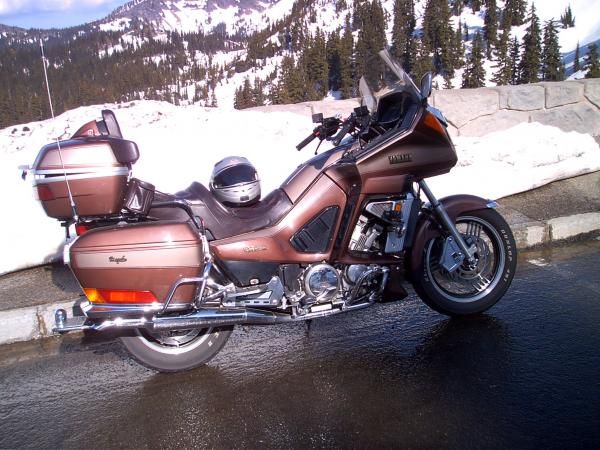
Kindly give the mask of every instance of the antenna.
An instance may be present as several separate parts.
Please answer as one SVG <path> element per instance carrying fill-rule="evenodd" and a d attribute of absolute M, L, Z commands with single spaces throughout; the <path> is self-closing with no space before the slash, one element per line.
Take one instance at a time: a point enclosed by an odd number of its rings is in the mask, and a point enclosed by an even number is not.
<path fill-rule="evenodd" d="M 67 188 L 70 204 L 72 211 L 74 220 L 77 221 L 78 217 L 75 204 L 63 160 L 61 148 L 59 139 L 60 138 L 56 137 L 56 141 L 60 162 L 62 168 L 65 181 Z M 44 51 L 43 41 L 40 37 L 40 44 L 43 68 L 47 91 L 48 98 L 52 120 L 54 121 L 55 119 L 48 78 L 47 71 L 47 66 L 48 62 L 45 56 Z"/>

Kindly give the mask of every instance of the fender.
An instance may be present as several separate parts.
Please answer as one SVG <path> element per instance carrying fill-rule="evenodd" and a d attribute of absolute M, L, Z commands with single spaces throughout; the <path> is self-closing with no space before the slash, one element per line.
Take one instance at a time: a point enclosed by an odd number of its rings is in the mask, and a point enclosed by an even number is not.
<path fill-rule="evenodd" d="M 426 212 L 422 213 L 417 223 L 411 249 L 409 255 L 409 274 L 416 267 L 420 266 L 423 256 L 423 250 L 427 241 L 439 235 L 439 225 L 435 217 L 433 212 L 429 207 L 425 207 Z M 498 205 L 493 201 L 476 196 L 463 194 L 447 196 L 439 200 L 445 209 L 448 215 L 453 222 L 461 215 L 470 211 L 489 208 L 494 208 Z"/>

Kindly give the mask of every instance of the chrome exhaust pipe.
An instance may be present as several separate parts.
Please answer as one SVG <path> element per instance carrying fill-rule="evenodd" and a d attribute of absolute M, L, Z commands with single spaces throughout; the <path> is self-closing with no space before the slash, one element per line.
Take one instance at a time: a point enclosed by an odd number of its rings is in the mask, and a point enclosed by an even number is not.
<path fill-rule="evenodd" d="M 241 324 L 252 325 L 265 325 L 288 322 L 294 320 L 289 314 L 277 313 L 277 312 L 245 308 L 245 309 L 232 308 L 226 309 L 214 309 L 202 308 L 190 314 L 182 316 L 162 316 L 156 317 L 145 326 L 152 331 L 161 331 L 177 329 L 200 328 L 225 326 Z"/>
<path fill-rule="evenodd" d="M 269 325 L 318 318 L 364 308 L 372 305 L 373 301 L 369 301 L 348 306 L 341 309 L 331 309 L 294 316 L 289 314 L 272 311 L 248 308 L 201 308 L 191 314 L 176 316 L 155 316 L 151 318 L 121 318 L 107 319 L 100 322 L 89 321 L 86 317 L 74 317 L 67 319 L 65 310 L 57 310 L 55 314 L 55 326 L 52 332 L 61 333 L 89 330 L 100 331 L 113 328 L 124 329 L 144 328 L 153 331 L 166 331 L 179 329 L 204 328 L 237 325 Z"/>
<path fill-rule="evenodd" d="M 121 318 L 107 319 L 100 322 L 92 322 L 83 317 L 74 317 L 67 319 L 66 310 L 57 310 L 55 314 L 55 325 L 52 332 L 59 333 L 65 333 L 71 331 L 93 330 L 98 331 L 113 328 L 127 329 L 136 328 L 145 328 L 151 331 L 164 331 L 180 329 L 217 327 L 242 324 L 253 325 L 265 325 L 288 322 L 295 319 L 287 314 L 255 309 L 239 308 L 218 309 L 214 308 L 202 308 L 190 314 L 177 316 L 155 316 L 151 318 Z"/>

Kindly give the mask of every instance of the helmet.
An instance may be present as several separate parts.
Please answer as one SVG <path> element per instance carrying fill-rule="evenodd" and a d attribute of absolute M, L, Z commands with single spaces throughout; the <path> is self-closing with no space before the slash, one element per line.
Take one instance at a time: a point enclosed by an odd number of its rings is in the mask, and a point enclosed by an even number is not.
<path fill-rule="evenodd" d="M 256 202 L 260 199 L 261 192 L 260 187 L 260 181 L 253 165 L 244 157 L 231 156 L 224 159 L 215 164 L 211 177 L 210 184 L 210 190 L 218 201 L 229 206 L 244 206 L 252 204 Z"/>

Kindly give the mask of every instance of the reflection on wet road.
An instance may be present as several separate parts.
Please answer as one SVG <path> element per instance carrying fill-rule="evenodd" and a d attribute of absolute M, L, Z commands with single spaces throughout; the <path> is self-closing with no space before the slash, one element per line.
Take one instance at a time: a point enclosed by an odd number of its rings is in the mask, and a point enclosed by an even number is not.
<path fill-rule="evenodd" d="M 522 255 L 513 286 L 505 298 L 485 315 L 468 319 L 450 319 L 431 311 L 415 297 L 345 315 L 313 321 L 309 330 L 304 323 L 271 327 L 237 328 L 222 352 L 207 366 L 191 372 L 171 375 L 156 374 L 132 362 L 113 339 L 72 337 L 3 347 L 0 352 L 0 447 L 66 448 L 162 447 L 259 448 L 356 448 L 405 447 L 600 448 L 600 241 Z"/>

